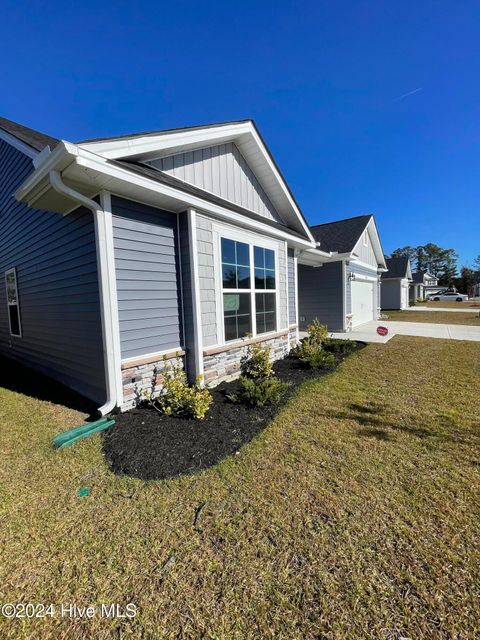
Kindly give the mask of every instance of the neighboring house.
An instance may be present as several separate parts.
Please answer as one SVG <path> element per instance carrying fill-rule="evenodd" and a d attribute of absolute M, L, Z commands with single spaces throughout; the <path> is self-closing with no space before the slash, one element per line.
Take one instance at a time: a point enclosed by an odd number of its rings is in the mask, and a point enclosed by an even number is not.
<path fill-rule="evenodd" d="M 165 361 L 179 357 L 191 381 L 202 374 L 207 382 L 223 379 L 237 370 L 246 345 L 257 340 L 271 347 L 274 359 L 283 356 L 298 338 L 297 277 L 298 255 L 307 250 L 329 257 L 316 249 L 316 242 L 290 190 L 252 120 L 83 141 L 72 145 L 0 118 L 0 266 L 6 282 L 0 289 L 0 352 L 58 380 L 99 403 L 101 413 L 133 407 L 142 390 L 150 387 Z M 366 217 L 367 243 L 359 249 L 365 260 L 370 304 L 376 307 L 376 265 L 370 266 L 370 237 L 375 238 L 375 251 L 380 252 L 372 217 Z"/>
<path fill-rule="evenodd" d="M 305 329 L 316 317 L 331 331 L 347 331 L 372 320 L 378 319 L 380 311 L 380 274 L 386 269 L 385 260 L 374 217 L 370 214 L 344 220 L 313 226 L 311 230 L 318 243 L 317 249 L 304 250 L 298 257 L 298 278 L 299 320 L 300 328 Z"/>
<path fill-rule="evenodd" d="M 429 294 L 437 292 L 441 287 L 438 286 L 438 279 L 433 275 L 427 271 L 417 271 L 412 273 L 412 281 L 410 289 L 410 301 L 414 302 L 419 299 L 425 299 Z"/>
<path fill-rule="evenodd" d="M 399 310 L 409 308 L 409 287 L 412 280 L 412 275 L 409 257 L 399 257 L 397 258 L 386 258 L 386 264 L 388 271 L 381 276 L 381 301 L 382 309 L 389 310 Z"/>

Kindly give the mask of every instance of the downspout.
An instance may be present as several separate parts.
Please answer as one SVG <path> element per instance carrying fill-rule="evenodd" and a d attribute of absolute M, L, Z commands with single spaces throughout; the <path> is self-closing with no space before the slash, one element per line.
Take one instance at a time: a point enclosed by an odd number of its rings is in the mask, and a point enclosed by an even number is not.
<path fill-rule="evenodd" d="M 49 171 L 49 181 L 54 190 L 83 206 L 91 210 L 94 219 L 97 263 L 99 282 L 100 306 L 101 311 L 102 335 L 107 396 L 106 401 L 98 410 L 103 417 L 108 414 L 117 406 L 116 369 L 114 339 L 113 317 L 111 303 L 111 289 L 108 266 L 106 231 L 104 210 L 98 203 L 72 189 L 63 183 L 61 175 L 58 171 Z"/>

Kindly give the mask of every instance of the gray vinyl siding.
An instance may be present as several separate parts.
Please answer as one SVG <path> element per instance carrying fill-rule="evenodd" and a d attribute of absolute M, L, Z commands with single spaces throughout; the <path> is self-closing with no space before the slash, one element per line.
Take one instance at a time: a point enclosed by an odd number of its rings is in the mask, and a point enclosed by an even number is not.
<path fill-rule="evenodd" d="M 367 231 L 367 245 L 365 246 L 363 242 L 363 233 L 354 250 L 354 253 L 357 255 L 359 260 L 376 268 L 377 268 L 378 264 L 372 245 L 370 233 Z"/>
<path fill-rule="evenodd" d="M 289 305 L 288 298 L 287 267 L 287 247 L 285 243 L 279 243 L 278 250 L 278 261 L 279 269 L 277 291 L 277 295 L 279 296 L 280 316 L 277 325 L 277 329 L 280 330 L 288 327 L 288 313 L 289 315 L 288 306 Z"/>
<path fill-rule="evenodd" d="M 91 212 L 80 208 L 64 217 L 56 213 L 38 211 L 16 201 L 12 194 L 34 169 L 31 159 L 7 143 L 0 141 L 0 353 L 44 373 L 81 393 L 99 404 L 103 404 L 106 398 L 94 224 Z M 22 338 L 11 337 L 9 331 L 4 274 L 6 270 L 16 267 L 22 329 Z"/>
<path fill-rule="evenodd" d="M 186 212 L 179 214 L 179 240 L 182 289 L 184 332 L 184 346 L 186 353 L 186 368 L 187 374 L 190 379 L 190 372 L 195 371 L 195 362 L 194 319 L 193 296 L 193 286 L 191 272 L 191 266 L 188 218 Z"/>
<path fill-rule="evenodd" d="M 177 178 L 244 207 L 267 218 L 281 223 L 283 222 L 258 180 L 241 153 L 233 142 L 205 148 L 193 151 L 188 151 L 149 162 L 148 164 Z"/>
<path fill-rule="evenodd" d="M 113 231 L 120 331 L 121 357 L 127 359 L 182 347 L 182 327 L 181 294 L 178 249 L 177 214 L 161 210 L 113 196 L 112 205 Z"/>
<path fill-rule="evenodd" d="M 324 264 L 320 267 L 314 267 L 298 264 L 298 289 L 300 328 L 303 330 L 316 318 L 331 331 L 342 331 L 344 327 L 343 284 L 343 262 L 338 262 Z"/>
<path fill-rule="evenodd" d="M 214 252 L 212 222 L 207 216 L 203 215 L 197 214 L 196 218 L 197 222 L 197 242 L 200 300 L 203 343 L 204 348 L 217 344 L 219 340 L 217 328 L 215 284 L 214 261 Z"/>
<path fill-rule="evenodd" d="M 349 277 L 349 273 L 354 273 L 360 276 L 367 276 L 379 279 L 376 269 L 371 269 L 367 267 L 353 263 L 346 264 L 346 314 L 352 314 L 351 293 L 351 281 Z M 379 295 L 378 286 L 374 286 L 374 309 L 379 308 Z"/>
<path fill-rule="evenodd" d="M 383 309 L 388 309 L 392 310 L 401 308 L 401 279 L 393 279 L 389 280 L 381 280 L 381 305 Z"/>
<path fill-rule="evenodd" d="M 289 324 L 296 324 L 297 320 L 296 307 L 295 275 L 295 264 L 294 249 L 288 249 L 287 263 L 288 265 L 287 272 L 288 270 L 288 306 Z"/>

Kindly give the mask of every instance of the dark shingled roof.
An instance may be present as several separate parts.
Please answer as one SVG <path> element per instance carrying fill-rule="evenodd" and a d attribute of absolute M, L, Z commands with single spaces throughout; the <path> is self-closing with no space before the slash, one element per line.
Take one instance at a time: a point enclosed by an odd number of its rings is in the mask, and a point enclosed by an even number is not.
<path fill-rule="evenodd" d="M 352 251 L 373 215 L 364 215 L 338 221 L 312 226 L 311 231 L 314 237 L 320 244 L 320 248 L 322 251 L 343 253 L 347 253 Z"/>
<path fill-rule="evenodd" d="M 382 279 L 397 278 L 403 278 L 407 277 L 408 263 L 409 261 L 407 257 L 399 257 L 395 258 L 386 258 L 386 265 L 388 269 L 388 272 L 382 274 Z"/>
<path fill-rule="evenodd" d="M 42 151 L 47 145 L 52 149 L 58 144 L 59 140 L 47 135 L 24 126 L 4 118 L 0 117 L 0 128 L 15 137 L 35 150 Z"/>
<path fill-rule="evenodd" d="M 249 122 L 254 122 L 250 119 L 245 119 L 243 120 L 238 120 L 218 122 L 200 125 L 187 126 L 178 128 L 137 132 L 109 137 L 102 137 L 78 141 L 74 144 L 83 144 L 106 141 L 121 140 L 123 139 L 147 136 L 153 136 L 176 133 L 181 131 L 196 130 L 207 128 L 219 127 L 234 124 L 243 124 Z"/>

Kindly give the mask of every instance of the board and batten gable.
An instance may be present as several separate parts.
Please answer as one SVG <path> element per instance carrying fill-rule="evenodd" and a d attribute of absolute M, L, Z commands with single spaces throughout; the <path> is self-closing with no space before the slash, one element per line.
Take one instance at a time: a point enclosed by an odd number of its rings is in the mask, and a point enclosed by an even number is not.
<path fill-rule="evenodd" d="M 112 216 L 121 352 L 122 361 L 142 356 L 183 348 L 182 309 L 177 214 L 155 208 L 112 195 Z"/>
<path fill-rule="evenodd" d="M 57 380 L 100 404 L 105 401 L 106 396 L 94 222 L 90 210 L 78 209 L 64 216 L 57 213 L 36 210 L 16 201 L 12 195 L 34 169 L 31 158 L 4 141 L 0 141 L 0 353 L 12 358 Z M 9 327 L 5 283 L 5 270 L 16 268 L 22 337 L 11 337 Z"/>
<path fill-rule="evenodd" d="M 356 245 L 353 251 L 360 261 L 373 267 L 377 268 L 378 264 L 372 244 L 372 241 L 370 231 L 367 229 L 362 235 Z"/>
<path fill-rule="evenodd" d="M 271 202 L 254 173 L 233 141 L 225 144 L 189 151 L 151 161 L 146 164 L 186 182 L 241 206 L 268 219 L 284 224 L 282 219 Z"/>

